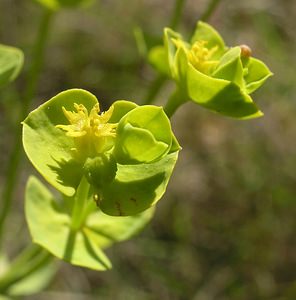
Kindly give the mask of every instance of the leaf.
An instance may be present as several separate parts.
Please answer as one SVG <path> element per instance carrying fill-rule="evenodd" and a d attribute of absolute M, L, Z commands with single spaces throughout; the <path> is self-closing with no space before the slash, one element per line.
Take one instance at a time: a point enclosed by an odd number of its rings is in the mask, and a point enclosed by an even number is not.
<path fill-rule="evenodd" d="M 241 51 L 240 47 L 233 47 L 222 56 L 220 60 L 218 65 L 212 75 L 214 78 L 218 78 L 230 81 L 238 85 L 239 87 L 244 88 L 243 71 L 243 67 L 241 59 Z"/>
<path fill-rule="evenodd" d="M 52 257 L 49 253 L 38 246 L 31 245 L 24 250 L 9 264 L 7 263 L 6 267 L 4 271 L 0 277 L 0 289 L 10 296 L 24 295 L 36 293 L 48 285 L 49 281 L 51 280 L 57 269 L 55 263 L 52 259 Z"/>
<path fill-rule="evenodd" d="M 268 78 L 273 75 L 273 74 L 263 62 L 257 59 L 250 57 L 247 66 L 248 72 L 244 78 L 246 83 L 246 89 L 248 94 L 252 93 L 253 92 L 261 86 L 266 80 Z"/>
<path fill-rule="evenodd" d="M 164 46 L 155 46 L 149 51 L 148 58 L 149 63 L 156 69 L 161 73 L 169 77 L 171 77 L 171 74 L 168 62 L 168 59 L 167 52 Z"/>
<path fill-rule="evenodd" d="M 169 28 L 165 28 L 164 33 L 164 44 L 166 51 L 167 54 L 165 55 L 167 56 L 166 61 L 168 61 L 168 63 L 171 75 L 174 79 L 176 76 L 176 74 L 174 74 L 174 63 L 176 51 L 176 46 L 174 42 L 175 39 L 184 43 L 181 35 L 178 33 Z"/>
<path fill-rule="evenodd" d="M 115 217 L 109 216 L 103 213 L 95 206 L 95 202 L 89 199 L 88 208 L 91 213 L 87 218 L 82 228 L 77 232 L 71 232 L 70 227 L 71 218 L 69 214 L 67 206 L 58 205 L 52 195 L 42 183 L 36 178 L 32 176 L 28 181 L 26 191 L 26 206 L 25 204 L 26 217 L 31 235 L 34 242 L 45 248 L 54 255 L 59 258 L 67 261 L 72 264 L 86 267 L 97 270 L 105 270 L 110 268 L 111 264 L 108 259 L 102 251 L 103 248 L 109 247 L 116 242 L 127 240 L 139 232 L 150 221 L 153 216 L 154 212 L 153 208 L 135 216 L 125 217 Z"/>
<path fill-rule="evenodd" d="M 94 1 L 92 0 L 34 0 L 36 1 L 47 8 L 51 9 L 52 10 L 57 10 L 63 8 L 73 8 L 81 6 L 86 6 L 92 3 Z"/>
<path fill-rule="evenodd" d="M 114 108 L 111 118 L 109 120 L 110 123 L 118 123 L 122 117 L 130 111 L 137 107 L 138 105 L 133 102 L 124 100 L 116 100 L 112 105 Z"/>
<path fill-rule="evenodd" d="M 116 158 L 119 163 L 127 164 L 143 162 L 148 163 L 158 158 L 164 154 L 169 149 L 169 145 L 160 141 L 157 141 L 153 135 L 149 130 L 135 127 L 128 123 L 127 123 L 122 130 L 122 133 L 118 137 L 118 141 L 116 149 Z"/>
<path fill-rule="evenodd" d="M 186 50 L 184 46 L 179 46 L 176 53 L 174 61 L 174 74 L 176 74 L 176 78 L 175 78 L 179 83 L 181 85 L 181 89 L 185 87 L 186 85 L 188 61 Z"/>
<path fill-rule="evenodd" d="M 22 51 L 16 48 L 8 46 L 2 45 L 0 43 L 0 86 L 2 86 L 12 81 L 16 78 L 20 71 L 23 64 L 24 59 Z"/>
<path fill-rule="evenodd" d="M 219 33 L 210 25 L 201 21 L 199 21 L 196 28 L 194 33 L 191 39 L 191 44 L 193 44 L 198 41 L 205 41 L 207 42 L 206 47 L 210 49 L 210 48 L 217 47 L 217 51 L 214 53 L 212 58 L 215 59 L 220 58 L 224 53 L 226 49 L 225 43 Z"/>
<path fill-rule="evenodd" d="M 57 267 L 56 263 L 49 259 L 45 264 L 35 270 L 27 276 L 24 277 L 9 287 L 7 293 L 12 296 L 20 296 L 31 295 L 39 292 L 46 288 L 56 273 Z"/>
<path fill-rule="evenodd" d="M 127 240 L 142 230 L 146 224 L 150 221 L 154 214 L 154 208 L 150 208 L 142 213 L 131 216 L 122 217 L 116 216 L 111 216 L 107 215 L 100 211 L 96 213 L 91 215 L 87 220 L 84 230 L 85 234 L 89 236 L 90 239 L 94 240 L 97 245 L 100 245 L 101 248 L 105 248 L 111 246 L 113 243 Z"/>
<path fill-rule="evenodd" d="M 41 182 L 36 178 L 31 176 L 28 181 L 26 189 L 26 198 L 25 209 L 26 217 L 31 235 L 34 243 L 38 244 L 46 249 L 55 256 L 72 264 L 85 267 L 96 270 L 105 270 L 111 268 L 111 263 L 99 247 L 82 231 L 73 232 L 70 228 L 70 224 L 71 220 L 69 215 L 58 205 L 53 196 Z"/>
<path fill-rule="evenodd" d="M 137 107 L 125 115 L 120 121 L 117 128 L 114 152 L 117 162 L 125 164 L 148 162 L 158 159 L 169 151 L 172 141 L 172 132 L 169 120 L 162 108 L 150 105 Z"/>
<path fill-rule="evenodd" d="M 260 111 L 252 100 L 250 96 L 242 92 L 240 88 L 235 84 L 229 81 L 222 79 L 212 78 L 196 70 L 193 66 L 189 64 L 187 77 L 188 91 L 189 97 L 195 102 L 205 107 L 221 114 L 240 119 L 248 119 L 262 116 L 262 112 Z"/>
<path fill-rule="evenodd" d="M 68 122 L 62 111 L 62 105 L 68 110 L 73 110 L 73 103 L 82 103 L 89 111 L 97 102 L 96 97 L 87 91 L 78 89 L 71 89 L 63 92 L 57 95 L 30 113 L 23 123 L 23 143 L 26 154 L 34 166 L 48 182 L 65 195 L 69 196 L 73 195 L 82 175 L 82 165 L 73 159 L 71 150 L 74 146 L 74 141 L 70 138 L 61 130 L 54 126 Z"/>
<path fill-rule="evenodd" d="M 127 165 L 122 165 L 118 164 L 118 170 L 114 181 L 103 189 L 103 194 L 99 206 L 104 213 L 115 216 L 123 216 L 134 215 L 143 211 L 154 205 L 162 196 L 165 192 L 168 182 L 173 170 L 178 157 L 178 151 L 165 156 L 165 157 L 160 160 L 149 164 Z"/>

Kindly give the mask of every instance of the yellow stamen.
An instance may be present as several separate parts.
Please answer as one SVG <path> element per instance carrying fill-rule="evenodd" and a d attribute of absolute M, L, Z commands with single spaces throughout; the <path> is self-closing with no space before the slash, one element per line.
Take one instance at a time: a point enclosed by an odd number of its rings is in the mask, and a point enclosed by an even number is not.
<path fill-rule="evenodd" d="M 210 74 L 218 63 L 218 61 L 212 59 L 213 56 L 218 49 L 218 47 L 216 46 L 211 48 L 207 48 L 206 45 L 207 45 L 207 41 L 198 41 L 193 44 L 188 52 L 188 59 L 191 64 L 198 70 L 206 74 Z"/>
<path fill-rule="evenodd" d="M 56 127 L 66 131 L 66 135 L 73 138 L 76 148 L 73 149 L 76 156 L 83 157 L 88 157 L 95 156 L 96 154 L 105 152 L 112 148 L 115 140 L 117 124 L 112 123 L 108 123 L 112 115 L 114 108 L 112 105 L 109 110 L 100 114 L 100 108 L 98 103 L 91 110 L 89 114 L 84 105 L 75 103 L 74 107 L 77 112 L 67 111 L 63 106 L 63 113 L 71 125 L 57 125 Z"/>

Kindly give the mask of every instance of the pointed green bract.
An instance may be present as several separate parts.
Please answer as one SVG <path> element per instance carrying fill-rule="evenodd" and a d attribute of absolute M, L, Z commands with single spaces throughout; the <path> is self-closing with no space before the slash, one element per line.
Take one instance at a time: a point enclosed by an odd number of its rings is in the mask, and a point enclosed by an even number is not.
<path fill-rule="evenodd" d="M 253 92 L 259 88 L 269 77 L 273 75 L 265 64 L 261 61 L 257 59 L 250 57 L 247 64 L 247 69 L 248 71 L 244 77 L 245 80 L 247 93 L 249 94 Z"/>
<path fill-rule="evenodd" d="M 164 44 L 163 48 L 166 52 L 166 59 L 162 51 L 160 58 L 155 56 L 158 54 L 153 50 L 153 65 L 162 72 L 164 67 L 159 63 L 154 62 L 166 61 L 170 71 L 168 76 L 176 81 L 178 98 L 170 100 L 168 114 L 174 113 L 170 108 L 177 107 L 189 99 L 213 111 L 221 114 L 239 119 L 247 119 L 259 117 L 263 115 L 249 95 L 251 93 L 260 87 L 272 74 L 265 64 L 259 60 L 250 57 L 251 51 L 246 45 L 230 48 L 226 47 L 222 38 L 216 30 L 208 24 L 203 22 L 198 22 L 196 29 L 191 39 L 190 43 L 186 42 L 180 34 L 168 28 L 164 29 Z"/>
<path fill-rule="evenodd" d="M 167 54 L 166 62 L 167 60 L 167 62 L 173 77 L 174 79 L 176 76 L 176 74 L 174 74 L 174 59 L 176 51 L 176 49 L 175 45 L 173 41 L 176 40 L 181 40 L 182 38 L 182 36 L 178 33 L 174 31 L 169 28 L 165 28 L 164 31 L 164 44 Z"/>
<path fill-rule="evenodd" d="M 223 55 L 220 60 L 215 70 L 211 75 L 215 78 L 221 78 L 228 81 L 232 82 L 243 89 L 244 89 L 243 72 L 243 65 L 241 59 L 241 51 L 240 47 L 235 47 L 233 48 L 232 48 Z"/>
<path fill-rule="evenodd" d="M 115 218 L 103 214 L 96 209 L 94 202 L 90 202 L 93 206 L 89 215 L 82 226 L 77 230 L 71 230 L 71 216 L 68 207 L 62 203 L 57 202 L 53 195 L 49 191 L 38 179 L 32 176 L 28 181 L 26 189 L 26 202 L 25 207 L 26 217 L 33 241 L 46 249 L 55 256 L 72 264 L 102 271 L 111 268 L 111 263 L 101 249 L 111 246 L 113 243 L 128 239 L 142 229 L 150 220 L 153 215 L 153 210 L 148 210 L 142 214 L 130 217 Z"/>
<path fill-rule="evenodd" d="M 20 71 L 23 64 L 24 59 L 22 51 L 16 48 L 0 44 L 0 87 L 12 81 L 16 78 Z"/>
<path fill-rule="evenodd" d="M 246 118 L 252 118 L 261 116 L 262 114 L 252 100 L 251 97 L 246 94 L 242 93 L 239 87 L 233 83 L 222 79 L 211 78 L 194 69 L 191 65 L 188 69 L 188 90 L 189 96 L 194 102 L 199 104 L 204 107 L 219 113 L 227 115 L 231 117 L 243 119 Z"/>
<path fill-rule="evenodd" d="M 214 58 L 218 58 L 225 53 L 226 49 L 225 43 L 220 35 L 213 27 L 206 23 L 201 21 L 200 20 L 197 24 L 196 29 L 191 39 L 191 44 L 193 44 L 198 41 L 205 41 L 207 42 L 207 46 L 208 48 L 217 47 L 217 50 L 215 54 L 214 53 Z"/>

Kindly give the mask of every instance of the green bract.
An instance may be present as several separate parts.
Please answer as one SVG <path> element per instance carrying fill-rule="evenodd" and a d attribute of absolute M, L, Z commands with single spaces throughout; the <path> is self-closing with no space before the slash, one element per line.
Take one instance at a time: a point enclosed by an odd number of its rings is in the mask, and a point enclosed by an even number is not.
<path fill-rule="evenodd" d="M 10 82 L 15 79 L 19 72 L 23 64 L 24 59 L 22 51 L 16 48 L 8 46 L 2 45 L 0 43 L 0 86 L 4 85 Z"/>
<path fill-rule="evenodd" d="M 72 8 L 82 6 L 84 6 L 89 4 L 94 1 L 92 0 L 35 0 L 44 6 L 52 10 L 57 10 L 63 8 Z"/>
<path fill-rule="evenodd" d="M 46 180 L 64 195 L 58 200 L 35 176 L 29 179 L 26 190 L 26 216 L 33 241 L 46 249 L 55 256 L 73 264 L 99 270 L 105 270 L 111 267 L 111 263 L 102 250 L 116 242 L 126 240 L 143 228 L 152 217 L 154 212 L 153 205 L 162 197 L 178 156 L 179 146 L 172 132 L 169 120 L 161 108 L 153 106 L 137 106 L 135 103 L 123 100 L 116 101 L 106 112 L 100 113 L 99 101 L 90 93 L 84 90 L 74 89 L 60 93 L 30 113 L 23 123 L 23 142 L 26 153 L 33 164 Z"/>
<path fill-rule="evenodd" d="M 94 198 L 103 212 L 110 215 L 132 215 L 142 212 L 156 203 L 164 193 L 178 156 L 179 146 L 172 132 L 169 120 L 161 107 L 152 106 L 138 106 L 133 102 L 122 100 L 116 101 L 107 112 L 99 114 L 100 109 L 96 98 L 89 92 L 77 89 L 73 89 L 61 93 L 51 99 L 29 114 L 23 123 L 23 142 L 26 153 L 33 164 L 46 180 L 66 196 L 71 197 L 75 194 L 83 175 L 92 186 L 94 191 Z"/>
<path fill-rule="evenodd" d="M 224 41 L 215 29 L 203 22 L 198 22 L 196 29 L 190 42 L 186 42 L 180 34 L 168 28 L 164 30 L 164 46 L 159 46 L 151 50 L 149 57 L 151 63 L 160 71 L 176 81 L 179 98 L 178 101 L 185 102 L 189 99 L 211 110 L 231 117 L 243 119 L 259 117 L 263 114 L 257 107 L 249 95 L 263 84 L 266 79 L 272 75 L 272 74 L 265 64 L 259 60 L 251 57 L 251 50 L 246 46 L 239 46 L 230 48 L 226 47 Z"/>
<path fill-rule="evenodd" d="M 36 178 L 32 176 L 28 181 L 26 191 L 26 203 L 25 207 L 26 217 L 31 235 L 34 243 L 38 244 L 57 257 L 73 264 L 97 270 L 105 270 L 111 268 L 111 263 L 102 250 L 110 246 L 114 243 L 128 239 L 142 229 L 149 221 L 153 215 L 153 209 L 146 210 L 144 213 L 128 217 L 115 217 L 109 216 L 97 210 L 94 202 L 89 198 L 86 207 L 80 207 L 80 212 L 84 220 L 78 229 L 73 229 L 72 222 L 71 209 L 74 204 L 72 199 L 65 198 L 64 201 L 58 201 L 44 185 Z"/>

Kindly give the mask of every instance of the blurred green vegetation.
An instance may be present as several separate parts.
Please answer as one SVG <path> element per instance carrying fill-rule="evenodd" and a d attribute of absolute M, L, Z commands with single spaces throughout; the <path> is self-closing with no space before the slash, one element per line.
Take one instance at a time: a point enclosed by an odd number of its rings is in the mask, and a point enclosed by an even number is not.
<path fill-rule="evenodd" d="M 192 104 L 187 104 L 179 110 L 172 120 L 175 132 L 183 148 L 167 193 L 158 205 L 156 215 L 151 224 L 136 238 L 115 246 L 108 251 L 114 267 L 111 271 L 99 273 L 82 269 L 63 263 L 58 274 L 45 292 L 27 299 L 72 299 L 167 300 L 184 299 L 203 300 L 296 299 L 296 126 L 294 122 L 296 84 L 295 1 L 290 0 L 240 1 L 223 0 L 209 21 L 221 32 L 228 45 L 247 44 L 252 48 L 254 56 L 264 60 L 275 75 L 253 97 L 266 116 L 260 119 L 249 121 L 238 121 L 218 116 Z M 100 0 L 89 8 L 61 11 L 54 18 L 44 65 L 38 87 L 38 92 L 32 104 L 33 108 L 63 90 L 74 87 L 87 89 L 96 95 L 105 109 L 116 99 L 126 99 L 141 103 L 146 96 L 147 91 L 156 74 L 139 54 L 133 33 L 136 26 L 143 29 L 149 47 L 158 43 L 162 36 L 162 28 L 168 25 L 173 1 L 128 1 Z M 13 132 L 17 124 L 17 113 L 21 110 L 23 93 L 27 78 L 27 71 L 32 61 L 32 47 L 43 8 L 32 1 L 0 0 L 0 43 L 21 47 L 25 54 L 25 69 L 15 83 L 1 90 L 0 99 L 0 171 L 0 187 L 6 176 L 7 157 L 12 149 Z M 24 220 L 23 207 L 24 185 L 29 174 L 35 172 L 24 157 L 9 221 L 4 245 L 12 257 L 30 241 Z M 188 37 L 207 4 L 206 0 L 187 0 L 179 29 Z M 172 85 L 166 84 L 157 97 L 156 104 L 163 104 L 172 90 Z"/>

